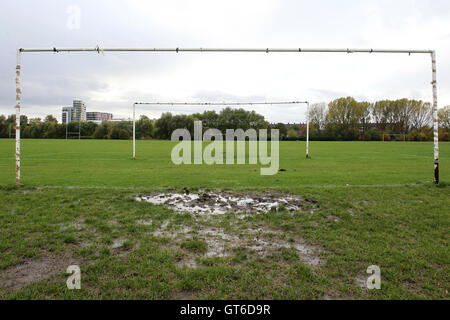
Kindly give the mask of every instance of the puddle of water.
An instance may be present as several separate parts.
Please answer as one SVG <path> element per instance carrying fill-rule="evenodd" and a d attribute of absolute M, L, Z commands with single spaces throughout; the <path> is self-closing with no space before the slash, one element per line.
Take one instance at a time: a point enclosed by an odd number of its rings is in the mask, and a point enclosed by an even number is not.
<path fill-rule="evenodd" d="M 304 201 L 298 196 L 290 195 L 286 195 L 279 193 L 257 194 L 247 194 L 239 195 L 228 193 L 203 192 L 198 194 L 166 193 L 160 193 L 144 195 L 136 198 L 139 202 L 143 201 L 158 205 L 165 205 L 179 212 L 187 212 L 202 215 L 217 215 L 224 214 L 228 212 L 259 213 L 267 212 L 274 208 L 279 209 L 283 206 L 287 211 L 293 212 L 301 209 L 300 201 Z"/>
<path fill-rule="evenodd" d="M 114 249 L 122 247 L 125 241 L 125 239 L 121 238 L 119 238 L 114 240 L 111 246 L 112 249 Z"/>
<path fill-rule="evenodd" d="M 13 290 L 17 290 L 33 282 L 49 278 L 59 273 L 64 273 L 69 265 L 75 264 L 79 264 L 79 262 L 68 256 L 47 256 L 29 260 L 17 265 L 8 268 L 0 272 L 0 288 L 7 288 Z"/>
<path fill-rule="evenodd" d="M 225 257 L 233 255 L 232 254 L 231 248 L 238 246 L 240 240 L 237 236 L 225 233 L 223 229 L 219 228 L 207 228 L 201 230 L 201 235 L 203 235 L 208 246 L 208 250 L 205 256 L 210 257 L 216 256 L 219 257 Z"/>
<path fill-rule="evenodd" d="M 152 232 L 154 236 L 172 238 L 170 239 L 180 238 L 180 236 L 185 235 L 191 232 L 192 230 L 190 227 L 186 226 L 177 229 L 167 230 L 167 226 L 169 225 L 169 221 L 167 220 L 162 224 L 160 228 Z"/>
<path fill-rule="evenodd" d="M 298 252 L 301 261 L 312 266 L 317 266 L 322 262 L 318 255 L 321 251 L 318 247 L 306 244 L 302 240 L 288 241 L 282 231 L 270 229 L 266 226 L 258 226 L 239 230 L 238 233 L 226 232 L 216 224 L 210 223 L 210 226 L 204 226 L 204 222 L 216 219 L 214 215 L 222 215 L 228 212 L 235 212 L 237 219 L 244 219 L 253 215 L 269 211 L 274 208 L 278 210 L 282 208 L 291 211 L 302 210 L 302 205 L 306 202 L 315 204 L 314 200 L 304 200 L 298 196 L 288 195 L 276 192 L 261 194 L 253 193 L 243 193 L 239 195 L 228 193 L 201 192 L 197 194 L 165 193 L 146 194 L 136 198 L 137 201 L 143 201 L 158 205 L 165 205 L 177 211 L 193 213 L 194 220 L 198 222 L 203 221 L 203 223 L 197 223 L 194 228 L 186 226 L 178 229 L 168 228 L 170 220 L 165 220 L 158 229 L 153 231 L 153 235 L 169 238 L 179 245 L 184 239 L 192 237 L 194 229 L 197 237 L 207 243 L 207 251 L 200 256 L 207 257 L 233 257 L 233 248 L 244 247 L 248 250 L 252 250 L 256 254 L 262 256 L 278 251 L 282 248 L 292 248 Z M 178 263 L 179 266 L 196 267 L 195 258 L 185 259 Z M 308 206 L 307 212 L 318 210 Z"/>
<path fill-rule="evenodd" d="M 316 255 L 321 251 L 317 248 L 299 241 L 292 243 L 279 237 L 284 232 L 259 227 L 252 229 L 245 229 L 239 236 L 231 233 L 226 233 L 221 227 L 207 227 L 199 224 L 196 229 L 199 238 L 206 242 L 208 249 L 203 255 L 205 257 L 229 257 L 233 255 L 233 248 L 235 248 L 243 246 L 261 256 L 265 256 L 282 248 L 294 248 L 299 254 L 300 260 L 309 265 L 314 266 L 318 265 L 323 261 Z M 184 239 L 191 236 L 192 228 L 185 226 L 179 229 L 167 230 L 169 222 L 165 221 L 161 227 L 153 232 L 153 235 L 165 237 L 172 239 L 179 243 Z M 194 265 L 195 259 L 190 262 L 182 261 L 178 265 Z"/>

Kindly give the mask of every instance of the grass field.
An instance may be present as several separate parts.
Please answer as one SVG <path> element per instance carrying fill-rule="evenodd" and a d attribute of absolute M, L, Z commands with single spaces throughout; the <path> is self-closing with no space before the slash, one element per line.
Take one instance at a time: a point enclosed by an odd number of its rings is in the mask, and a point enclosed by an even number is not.
<path fill-rule="evenodd" d="M 433 186 L 432 143 L 372 142 L 311 142 L 311 160 L 304 160 L 304 142 L 281 142 L 280 147 L 280 168 L 287 170 L 272 176 L 259 176 L 259 165 L 172 165 L 169 154 L 174 143 L 167 141 L 137 141 L 137 160 L 131 160 L 131 141 L 63 140 L 22 140 L 22 188 L 14 188 L 14 140 L 0 140 L 0 299 L 76 298 L 127 299 L 340 299 L 448 299 L 450 259 L 448 245 L 450 226 L 450 143 L 440 143 L 441 187 Z M 240 193 L 244 191 L 262 193 L 277 190 L 299 195 L 305 200 L 301 209 L 292 214 L 282 208 L 264 214 L 241 216 L 237 213 L 204 217 L 186 213 L 177 213 L 167 207 L 136 201 L 135 196 L 156 191 L 184 189 L 194 192 L 202 189 Z M 81 265 L 82 290 L 67 290 L 65 269 L 71 264 Z M 368 290 L 362 286 L 368 276 L 366 270 L 372 264 L 381 268 L 382 290 Z M 226 234 L 225 244 L 230 254 L 219 256 L 207 254 L 221 234 Z M 281 245 L 269 248 L 263 254 L 254 248 L 255 238 Z M 302 245 L 312 250 L 319 263 L 309 263 L 295 245 Z"/>
<path fill-rule="evenodd" d="M 433 143 L 371 142 L 311 142 L 311 161 L 305 161 L 305 142 L 281 142 L 280 147 L 280 168 L 288 170 L 273 176 L 260 176 L 259 171 L 260 165 L 184 165 L 176 166 L 170 162 L 170 152 L 175 143 L 168 141 L 137 141 L 137 160 L 131 161 L 131 141 L 91 140 L 22 140 L 22 182 L 28 186 L 100 186 L 161 188 L 180 187 L 213 188 L 285 188 L 290 188 L 299 186 L 360 185 L 424 183 L 433 181 Z M 0 185 L 14 185 L 15 179 L 14 143 L 12 139 L 2 139 L 0 143 Z M 440 143 L 441 181 L 450 181 L 450 143 Z"/>

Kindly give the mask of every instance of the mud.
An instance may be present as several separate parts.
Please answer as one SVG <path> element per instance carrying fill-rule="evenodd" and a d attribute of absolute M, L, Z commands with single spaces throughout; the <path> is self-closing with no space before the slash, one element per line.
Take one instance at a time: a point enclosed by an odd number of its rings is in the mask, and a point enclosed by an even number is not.
<path fill-rule="evenodd" d="M 364 276 L 359 275 L 355 278 L 355 282 L 356 286 L 362 289 L 367 289 L 367 278 L 362 277 Z"/>
<path fill-rule="evenodd" d="M 267 228 L 259 227 L 254 229 L 250 228 L 239 231 L 239 234 L 225 232 L 221 227 L 214 227 L 197 224 L 195 230 L 195 237 L 204 241 L 207 245 L 207 251 L 200 256 L 205 258 L 214 257 L 232 257 L 234 248 L 243 248 L 249 252 L 264 257 L 270 254 L 278 252 L 282 248 L 293 248 L 298 254 L 301 261 L 311 266 L 319 266 L 323 261 L 319 258 L 320 248 L 306 243 L 301 239 L 295 239 L 294 243 L 283 239 L 283 232 Z M 153 235 L 172 239 L 180 249 L 182 240 L 194 237 L 194 230 L 190 227 L 184 226 L 180 228 L 172 230 L 167 230 L 167 220 L 161 227 L 153 232 Z M 184 265 L 191 268 L 196 268 L 197 264 L 195 260 L 195 256 L 187 256 L 176 264 L 181 267 Z"/>
<path fill-rule="evenodd" d="M 187 193 L 160 193 L 148 194 L 136 197 L 136 201 L 143 201 L 158 205 L 165 205 L 176 211 L 183 212 L 187 212 L 202 215 L 218 215 L 230 212 L 247 213 L 263 213 L 272 210 L 286 210 L 290 212 L 300 211 L 306 203 L 315 205 L 317 201 L 302 198 L 296 195 L 290 195 L 279 192 L 255 193 L 240 193 L 239 195 L 228 192 L 217 193 L 213 192 Z"/>
<path fill-rule="evenodd" d="M 116 238 L 118 239 L 114 239 L 112 245 L 111 243 L 110 248 L 115 249 L 122 247 L 124 243 L 127 240 L 124 238 Z"/>
<path fill-rule="evenodd" d="M 63 231 L 69 229 L 73 229 L 71 228 L 78 230 L 82 230 L 86 225 L 84 221 L 85 220 L 80 220 L 70 223 L 64 223 L 60 224 L 60 231 Z"/>
<path fill-rule="evenodd" d="M 312 266 L 318 266 L 323 262 L 319 257 L 321 250 L 318 246 L 307 244 L 300 236 L 288 241 L 284 232 L 273 229 L 265 225 L 252 228 L 243 221 L 243 228 L 236 230 L 225 230 L 219 226 L 220 216 L 230 212 L 237 213 L 237 222 L 253 215 L 273 211 L 287 211 L 292 213 L 298 211 L 313 213 L 318 209 L 317 201 L 312 199 L 304 199 L 299 196 L 274 191 L 262 193 L 246 192 L 237 194 L 229 192 L 206 192 L 192 193 L 185 189 L 183 193 L 154 193 L 137 196 L 135 201 L 151 203 L 155 205 L 164 205 L 178 212 L 193 214 L 195 225 L 181 225 L 175 226 L 170 224 L 170 220 L 165 220 L 157 229 L 152 232 L 153 236 L 171 239 L 173 244 L 182 251 L 181 246 L 182 240 L 194 237 L 205 242 L 207 246 L 207 251 L 199 255 L 183 252 L 184 256 L 177 263 L 178 267 L 198 268 L 196 257 L 233 257 L 235 248 L 241 248 L 251 255 L 257 255 L 261 257 L 280 252 L 281 248 L 291 248 L 298 253 L 300 261 Z M 138 220 L 137 224 L 145 224 L 144 220 Z"/>
<path fill-rule="evenodd" d="M 62 255 L 60 256 L 46 256 L 24 262 L 6 269 L 0 273 L 0 288 L 14 290 L 20 289 L 33 282 L 47 279 L 58 274 L 64 274 L 68 266 L 75 264 L 79 264 L 79 261 L 69 256 Z"/>

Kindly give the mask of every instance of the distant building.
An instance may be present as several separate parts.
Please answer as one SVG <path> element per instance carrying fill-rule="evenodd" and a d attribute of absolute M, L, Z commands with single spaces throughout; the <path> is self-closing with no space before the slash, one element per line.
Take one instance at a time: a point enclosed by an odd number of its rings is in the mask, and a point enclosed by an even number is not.
<path fill-rule="evenodd" d="M 86 112 L 86 120 L 88 121 L 100 123 L 104 121 L 112 121 L 113 119 L 113 115 L 112 113 L 98 112 Z"/>
<path fill-rule="evenodd" d="M 62 110 L 62 123 L 65 124 L 72 122 L 73 110 L 73 108 L 71 107 L 63 107 Z"/>
<path fill-rule="evenodd" d="M 80 100 L 73 100 L 73 107 L 62 107 L 62 123 L 65 124 L 72 122 L 76 122 L 80 121 L 82 122 L 89 121 L 99 123 L 103 121 L 113 121 L 113 113 L 97 112 L 86 112 L 86 107 L 84 102 Z"/>
<path fill-rule="evenodd" d="M 285 125 L 287 129 L 288 129 L 292 127 L 298 127 L 300 128 L 306 126 L 306 123 L 297 123 L 299 124 L 294 123 L 290 124 L 292 123 L 289 123 L 285 124 Z"/>
<path fill-rule="evenodd" d="M 74 100 L 73 103 L 73 110 L 72 121 L 79 121 L 83 122 L 86 121 L 86 107 L 83 101 L 79 100 Z"/>

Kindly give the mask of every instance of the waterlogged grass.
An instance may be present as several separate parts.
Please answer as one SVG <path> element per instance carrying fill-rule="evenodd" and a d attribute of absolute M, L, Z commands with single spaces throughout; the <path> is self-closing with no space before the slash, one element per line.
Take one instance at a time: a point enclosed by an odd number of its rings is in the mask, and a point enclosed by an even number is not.
<path fill-rule="evenodd" d="M 441 143 L 441 187 L 432 186 L 432 143 L 316 142 L 311 143 L 312 160 L 304 160 L 304 142 L 284 142 L 280 143 L 280 167 L 286 170 L 274 176 L 260 176 L 259 165 L 188 165 L 175 166 L 170 161 L 170 152 L 174 143 L 167 141 L 137 141 L 137 160 L 131 160 L 131 141 L 95 141 L 23 140 L 22 188 L 14 188 L 14 141 L 0 139 L 0 299 L 295 299 L 347 298 L 352 299 L 448 299 L 450 258 L 448 248 L 450 193 L 449 144 Z M 202 219 L 192 214 L 175 212 L 165 207 L 136 201 L 135 196 L 148 192 L 172 189 L 182 192 L 184 187 L 195 193 L 198 189 L 240 191 L 244 189 L 261 191 L 276 190 L 286 191 L 314 201 L 293 215 L 281 209 L 264 214 L 241 217 L 234 213 Z M 209 255 L 215 234 L 205 235 L 202 230 L 218 230 L 239 241 L 223 256 Z M 250 230 L 264 230 L 256 235 L 270 243 L 293 244 L 273 249 L 262 255 L 248 245 L 248 240 L 256 236 Z M 81 267 L 81 290 L 67 290 L 65 269 L 73 263 Z M 369 276 L 366 271 L 372 264 L 381 268 L 381 290 L 368 290 L 361 286 Z M 293 246 L 298 243 L 318 249 L 319 264 L 309 264 Z M 177 236 L 184 229 L 190 230 L 186 237 Z"/>
<path fill-rule="evenodd" d="M 104 186 L 127 187 L 155 187 L 168 188 L 182 186 L 188 187 L 241 188 L 288 188 L 297 186 L 352 185 L 400 184 L 433 181 L 433 143 L 396 142 L 311 142 L 311 160 L 305 160 L 305 142 L 280 142 L 280 169 L 287 170 L 272 176 L 260 176 L 261 165 L 175 165 L 170 161 L 171 149 L 177 143 L 169 141 L 137 141 L 137 159 L 133 161 L 131 157 L 132 141 L 92 140 L 45 140 L 23 139 L 22 144 L 22 182 L 29 186 Z M 0 139 L 0 185 L 13 185 L 15 180 L 14 140 L 10 139 Z M 450 181 L 450 143 L 440 143 L 440 173 L 442 181 Z"/>

